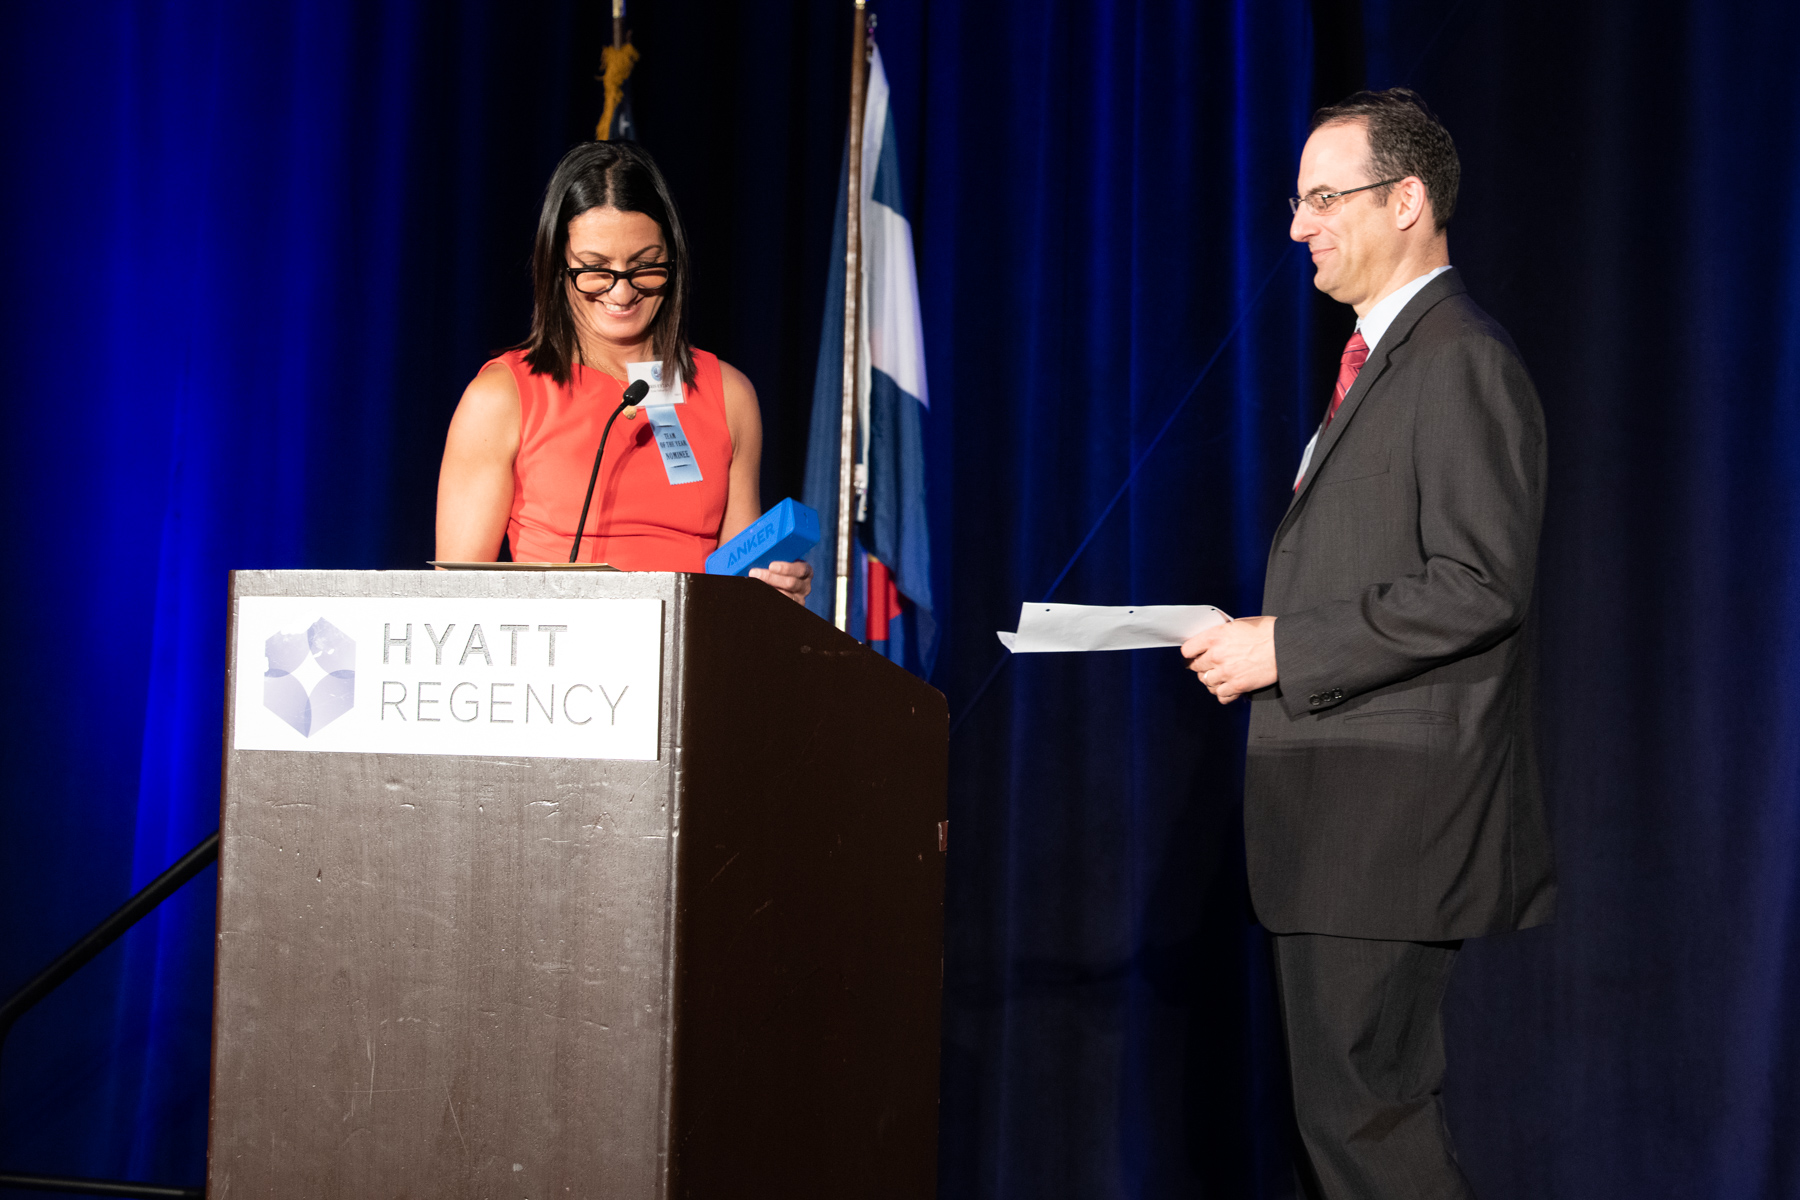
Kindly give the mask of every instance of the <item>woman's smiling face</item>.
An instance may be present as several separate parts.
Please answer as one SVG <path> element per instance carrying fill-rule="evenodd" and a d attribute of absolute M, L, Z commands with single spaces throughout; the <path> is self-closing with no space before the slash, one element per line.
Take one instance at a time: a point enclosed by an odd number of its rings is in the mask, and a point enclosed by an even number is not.
<path fill-rule="evenodd" d="M 611 207 L 595 207 L 582 212 L 568 223 L 567 264 L 572 267 L 603 267 L 621 271 L 667 260 L 667 250 L 662 231 L 655 220 L 643 212 L 624 212 Z M 578 291 L 571 280 L 565 290 L 582 342 L 593 340 L 629 348 L 645 342 L 663 298 L 639 294 L 629 282 L 619 281 L 604 295 L 591 295 Z"/>

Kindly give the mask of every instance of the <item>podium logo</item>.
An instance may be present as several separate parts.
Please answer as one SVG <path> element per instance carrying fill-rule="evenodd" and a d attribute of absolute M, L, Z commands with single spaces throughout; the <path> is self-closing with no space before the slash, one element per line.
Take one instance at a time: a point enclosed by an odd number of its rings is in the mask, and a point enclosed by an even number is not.
<path fill-rule="evenodd" d="M 264 705 L 307 738 L 352 708 L 354 701 L 355 640 L 321 617 L 303 633 L 275 633 L 264 644 L 269 669 L 265 672 Z"/>

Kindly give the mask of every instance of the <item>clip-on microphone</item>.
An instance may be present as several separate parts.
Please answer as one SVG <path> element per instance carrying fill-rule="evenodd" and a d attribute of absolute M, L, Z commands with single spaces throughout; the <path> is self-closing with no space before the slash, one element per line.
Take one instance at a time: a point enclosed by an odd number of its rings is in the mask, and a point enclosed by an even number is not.
<path fill-rule="evenodd" d="M 570 564 L 576 564 L 585 529 L 586 520 L 596 484 L 607 439 L 613 424 L 623 411 L 629 420 L 635 418 L 637 407 L 649 390 L 649 382 L 640 379 L 625 388 L 621 402 L 607 422 L 603 430 L 577 526 L 577 530 L 568 560 Z"/>

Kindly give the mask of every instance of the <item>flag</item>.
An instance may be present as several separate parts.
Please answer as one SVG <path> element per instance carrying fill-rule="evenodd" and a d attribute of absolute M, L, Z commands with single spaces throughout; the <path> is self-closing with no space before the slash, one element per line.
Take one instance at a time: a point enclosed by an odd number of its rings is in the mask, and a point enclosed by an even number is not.
<path fill-rule="evenodd" d="M 856 460 L 866 465 L 867 497 L 854 540 L 849 631 L 892 660 L 923 676 L 930 674 L 937 641 L 931 599 L 929 538 L 926 519 L 922 418 L 929 404 L 912 232 L 905 213 L 887 78 L 878 49 L 871 59 L 865 105 L 861 173 L 863 284 L 859 311 L 860 377 L 858 387 L 860 440 Z M 830 620 L 833 614 L 843 387 L 845 208 L 839 204 L 813 399 L 804 500 L 821 514 L 822 541 L 809 557 L 816 575 L 808 607 Z M 848 150 L 838 195 L 848 191 Z"/>

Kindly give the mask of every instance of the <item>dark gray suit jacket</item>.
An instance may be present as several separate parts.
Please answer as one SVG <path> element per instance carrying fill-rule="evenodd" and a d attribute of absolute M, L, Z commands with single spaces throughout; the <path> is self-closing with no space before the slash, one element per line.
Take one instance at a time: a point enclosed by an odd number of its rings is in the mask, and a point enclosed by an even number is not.
<path fill-rule="evenodd" d="M 1434 279 L 1408 303 L 1385 333 L 1317 445 L 1307 474 L 1273 540 L 1262 611 L 1274 615 L 1279 684 L 1253 696 L 1247 764 L 1245 822 L 1250 885 L 1257 916 L 1269 930 L 1397 940 L 1449 940 L 1542 923 L 1551 917 L 1556 890 L 1538 774 L 1533 719 L 1535 666 L 1532 594 L 1545 487 L 1545 430 L 1535 390 L 1508 335 L 1471 301 L 1454 269 Z"/>

